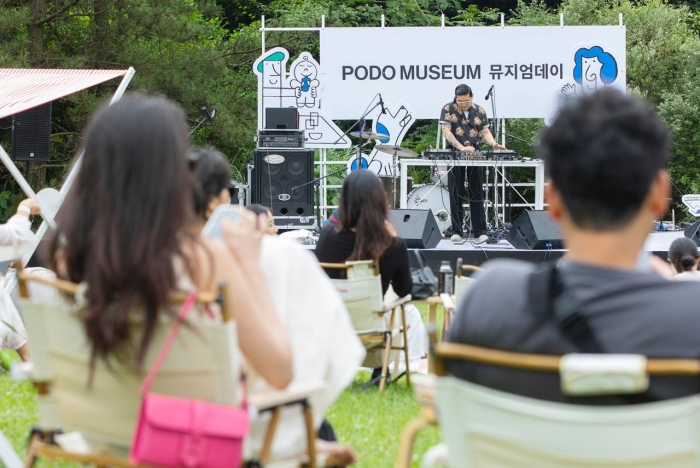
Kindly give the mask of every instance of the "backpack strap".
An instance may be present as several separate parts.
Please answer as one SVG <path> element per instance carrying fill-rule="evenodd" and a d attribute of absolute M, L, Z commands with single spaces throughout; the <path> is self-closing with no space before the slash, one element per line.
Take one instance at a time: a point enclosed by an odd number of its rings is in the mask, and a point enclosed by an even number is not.
<path fill-rule="evenodd" d="M 555 265 L 549 265 L 543 269 L 532 274 L 529 281 L 528 300 L 528 306 L 531 311 L 540 316 L 554 319 L 561 333 L 571 341 L 583 353 L 597 354 L 604 353 L 604 349 L 600 344 L 586 317 L 580 311 L 580 305 L 571 292 L 564 287 L 560 277 L 560 273 Z"/>
<path fill-rule="evenodd" d="M 605 352 L 599 341 L 586 316 L 580 312 L 580 304 L 569 290 L 564 285 L 560 277 L 560 273 L 555 264 L 550 264 L 543 269 L 534 273 L 530 277 L 528 287 L 528 309 L 533 313 L 543 318 L 554 320 L 562 335 L 571 341 L 580 352 L 590 354 L 601 354 Z M 615 395 L 628 404 L 637 404 L 653 402 L 661 400 L 648 391 L 640 394 Z"/>

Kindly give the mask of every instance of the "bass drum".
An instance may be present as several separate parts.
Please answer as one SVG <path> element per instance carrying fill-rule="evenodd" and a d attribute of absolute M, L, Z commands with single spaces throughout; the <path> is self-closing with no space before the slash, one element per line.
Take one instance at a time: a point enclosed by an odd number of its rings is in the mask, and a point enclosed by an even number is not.
<path fill-rule="evenodd" d="M 424 210 L 431 209 L 441 232 L 451 226 L 449 190 L 439 185 L 424 185 L 416 188 L 407 196 L 407 209 L 420 209 Z"/>

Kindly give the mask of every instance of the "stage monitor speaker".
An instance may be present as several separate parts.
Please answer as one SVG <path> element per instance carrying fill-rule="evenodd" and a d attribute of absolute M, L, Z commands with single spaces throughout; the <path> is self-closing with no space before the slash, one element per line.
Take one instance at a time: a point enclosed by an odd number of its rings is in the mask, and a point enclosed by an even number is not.
<path fill-rule="evenodd" d="M 508 232 L 507 239 L 516 249 L 531 250 L 563 249 L 563 244 L 562 237 L 556 223 L 551 219 L 546 211 L 525 210 L 518 218 Z"/>
<path fill-rule="evenodd" d="M 287 107 L 282 108 L 265 108 L 265 129 L 299 129 L 299 114 L 297 108 Z"/>
<path fill-rule="evenodd" d="M 314 149 L 263 149 L 254 150 L 254 168 L 252 172 L 252 194 L 251 201 L 271 208 L 274 216 L 314 216 L 314 186 L 310 184 L 300 187 L 313 179 Z"/>
<path fill-rule="evenodd" d="M 686 237 L 694 241 L 696 245 L 700 246 L 700 221 L 697 221 L 689 226 L 684 232 L 685 236 Z"/>
<path fill-rule="evenodd" d="M 396 230 L 399 237 L 405 241 L 408 248 L 428 249 L 433 248 L 438 244 L 442 237 L 434 215 L 430 209 L 426 210 L 410 209 L 398 209 L 396 210 L 390 210 L 390 221 Z"/>
<path fill-rule="evenodd" d="M 17 161 L 50 161 L 51 102 L 20 113 L 13 115 L 12 122 L 11 145 L 11 158 Z"/>

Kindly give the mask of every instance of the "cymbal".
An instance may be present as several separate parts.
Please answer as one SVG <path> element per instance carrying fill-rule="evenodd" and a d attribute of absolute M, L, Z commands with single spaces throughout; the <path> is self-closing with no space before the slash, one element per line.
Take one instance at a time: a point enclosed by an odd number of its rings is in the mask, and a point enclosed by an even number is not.
<path fill-rule="evenodd" d="M 368 131 L 366 132 L 362 132 L 362 135 L 360 135 L 360 132 L 351 132 L 350 134 L 351 136 L 360 137 L 367 140 L 381 140 L 388 139 L 389 135 Z"/>
<path fill-rule="evenodd" d="M 416 152 L 407 148 L 403 148 L 399 146 L 389 145 L 375 145 L 375 149 L 382 152 L 394 155 L 395 153 L 399 157 L 415 157 L 420 156 Z"/>

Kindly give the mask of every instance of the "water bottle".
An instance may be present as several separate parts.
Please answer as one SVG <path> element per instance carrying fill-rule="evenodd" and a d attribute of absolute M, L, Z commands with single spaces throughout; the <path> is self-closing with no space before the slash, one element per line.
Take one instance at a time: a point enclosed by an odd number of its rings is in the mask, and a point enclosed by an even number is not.
<path fill-rule="evenodd" d="M 444 293 L 449 294 L 453 294 L 454 287 L 453 274 L 449 261 L 443 261 L 439 270 L 438 285 L 438 291 L 440 294 Z"/>

